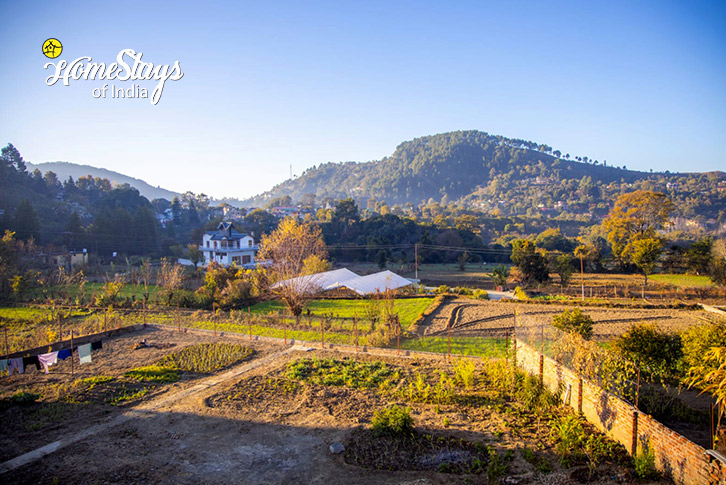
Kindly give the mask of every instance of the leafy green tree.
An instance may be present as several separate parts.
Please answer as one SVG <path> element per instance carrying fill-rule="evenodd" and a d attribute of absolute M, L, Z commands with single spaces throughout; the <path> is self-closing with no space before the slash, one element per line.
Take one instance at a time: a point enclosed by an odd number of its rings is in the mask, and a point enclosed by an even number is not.
<path fill-rule="evenodd" d="M 276 207 L 287 207 L 292 206 L 292 199 L 290 195 L 287 195 L 275 198 L 266 204 L 266 208 L 270 209 Z"/>
<path fill-rule="evenodd" d="M 352 198 L 347 198 L 338 201 L 333 215 L 333 221 L 347 225 L 357 222 L 359 219 L 358 206 Z"/>
<path fill-rule="evenodd" d="M 67 245 L 70 250 L 72 250 L 77 246 L 75 245 L 81 244 L 81 240 L 83 236 L 83 229 L 80 218 L 74 210 L 69 217 L 66 227 L 67 237 L 68 235 Z"/>
<path fill-rule="evenodd" d="M 40 223 L 38 215 L 29 199 L 23 199 L 16 211 L 12 226 L 18 237 L 18 239 L 25 240 L 32 238 L 36 240 L 36 241 L 40 239 Z"/>
<path fill-rule="evenodd" d="M 569 333 L 578 333 L 584 340 L 589 340 L 592 334 L 592 330 L 594 323 L 591 317 L 583 312 L 579 307 L 572 310 L 565 310 L 562 314 L 554 316 L 552 324 L 554 327 Z"/>
<path fill-rule="evenodd" d="M 615 341 L 615 347 L 628 358 L 636 363 L 649 378 L 668 379 L 678 379 L 679 365 L 683 354 L 680 336 L 660 332 L 654 324 L 637 324 L 632 327 Z"/>
<path fill-rule="evenodd" d="M 187 245 L 186 252 L 187 258 L 189 259 L 196 269 L 199 263 L 203 261 L 204 257 L 202 251 L 197 244 L 192 243 L 192 244 Z"/>
<path fill-rule="evenodd" d="M 717 284 L 723 287 L 726 287 L 726 240 L 721 239 L 714 242 L 711 253 L 712 259 L 711 279 Z"/>
<path fill-rule="evenodd" d="M 645 238 L 637 239 L 631 243 L 632 249 L 631 260 L 642 272 L 644 277 L 643 293 L 647 283 L 647 279 L 648 275 L 653 273 L 657 260 L 661 253 L 663 248 L 663 242 L 658 238 Z"/>
<path fill-rule="evenodd" d="M 573 272 L 573 268 L 574 260 L 572 256 L 568 254 L 564 253 L 559 255 L 555 258 L 554 271 L 560 278 L 560 284 L 562 288 L 568 286 L 571 280 Z"/>
<path fill-rule="evenodd" d="M 527 283 L 533 282 L 540 283 L 546 282 L 549 278 L 548 267 L 546 255 L 546 251 L 536 248 L 533 242 L 525 239 L 517 239 L 512 242 L 512 252 L 511 259 L 521 272 Z"/>
<path fill-rule="evenodd" d="M 182 222 L 182 207 L 178 196 L 175 196 L 172 200 L 171 207 L 173 224 L 177 226 L 181 226 Z"/>

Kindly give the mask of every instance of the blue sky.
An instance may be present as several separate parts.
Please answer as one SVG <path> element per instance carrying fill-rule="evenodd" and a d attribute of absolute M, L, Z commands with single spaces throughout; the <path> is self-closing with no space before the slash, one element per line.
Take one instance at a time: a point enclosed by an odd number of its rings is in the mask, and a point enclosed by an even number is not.
<path fill-rule="evenodd" d="M 115 170 L 173 190 L 243 198 L 266 190 L 289 177 L 290 163 L 295 174 L 319 162 L 375 160 L 391 154 L 398 143 L 415 137 L 468 128 L 545 143 L 566 152 L 636 169 L 683 171 L 726 170 L 726 2 L 259 2 L 126 2 L 0 2 L 3 28 L 0 32 L 0 143 L 12 142 L 29 162 L 65 160 Z M 79 80 L 47 87 L 41 44 L 48 36 L 60 39 L 65 48 L 59 60 L 90 56 L 96 62 L 112 63 L 122 48 L 143 52 L 144 61 L 165 65 L 179 61 L 185 76 L 180 81 L 167 81 L 161 101 L 155 106 L 146 99 L 93 99 L 92 90 L 107 83 L 126 88 L 133 82 Z M 155 82 L 136 82 L 151 91 Z"/>

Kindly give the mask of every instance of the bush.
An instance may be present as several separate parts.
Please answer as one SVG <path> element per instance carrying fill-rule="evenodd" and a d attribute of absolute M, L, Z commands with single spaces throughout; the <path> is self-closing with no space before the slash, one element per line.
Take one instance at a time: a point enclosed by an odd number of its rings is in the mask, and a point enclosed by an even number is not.
<path fill-rule="evenodd" d="M 529 296 L 521 287 L 517 286 L 516 288 L 515 286 L 514 294 L 516 298 L 521 300 L 525 300 L 529 299 Z"/>
<path fill-rule="evenodd" d="M 375 412 L 372 421 L 372 428 L 377 435 L 399 435 L 412 433 L 414 424 L 413 419 L 410 415 L 410 407 L 403 408 L 393 404 L 392 406 L 379 410 Z"/>
<path fill-rule="evenodd" d="M 26 392 L 19 392 L 6 399 L 7 401 L 18 404 L 24 405 L 31 404 L 37 401 L 42 395 L 33 393 Z"/>
<path fill-rule="evenodd" d="M 726 326 L 711 324 L 706 324 L 690 328 L 681 334 L 682 349 L 684 365 L 686 369 L 702 364 L 703 356 L 709 351 L 711 347 L 726 347 Z"/>
<path fill-rule="evenodd" d="M 473 294 L 474 298 L 484 300 L 489 300 L 489 296 L 487 291 L 478 289 L 474 290 Z"/>
<path fill-rule="evenodd" d="M 458 384 L 463 385 L 467 389 L 473 388 L 475 384 L 476 364 L 472 361 L 468 359 L 459 359 L 455 366 L 455 379 Z"/>
<path fill-rule="evenodd" d="M 616 348 L 628 358 L 636 362 L 641 368 L 641 372 L 645 372 L 646 376 L 664 378 L 677 378 L 678 370 L 682 355 L 681 338 L 677 335 L 671 335 L 660 332 L 654 324 L 639 324 L 632 327 L 615 341 Z"/>
<path fill-rule="evenodd" d="M 641 479 L 650 479 L 657 478 L 659 475 L 655 467 L 655 454 L 653 449 L 648 445 L 639 447 L 638 451 L 634 459 L 634 464 L 636 476 Z"/>
<path fill-rule="evenodd" d="M 441 285 L 436 289 L 436 293 L 442 294 L 449 293 L 450 289 L 447 285 Z"/>
<path fill-rule="evenodd" d="M 564 467 L 569 467 L 569 459 L 577 458 L 579 447 L 583 438 L 584 431 L 582 425 L 581 420 L 578 416 L 570 414 L 566 416 L 553 419 L 550 423 L 550 439 L 556 443 L 555 449 L 560 457 L 561 462 Z"/>
<path fill-rule="evenodd" d="M 583 313 L 579 307 L 572 310 L 565 310 L 562 314 L 558 315 L 553 318 L 553 326 L 563 331 L 570 333 L 578 333 L 584 340 L 589 340 L 592 334 L 593 320 L 589 315 Z"/>

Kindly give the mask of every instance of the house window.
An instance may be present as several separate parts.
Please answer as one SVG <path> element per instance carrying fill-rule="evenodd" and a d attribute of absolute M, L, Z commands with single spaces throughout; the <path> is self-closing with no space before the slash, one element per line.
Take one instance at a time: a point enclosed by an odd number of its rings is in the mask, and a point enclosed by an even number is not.
<path fill-rule="evenodd" d="M 243 256 L 242 257 L 242 264 L 248 264 L 251 262 L 251 258 L 249 255 L 245 255 Z"/>
<path fill-rule="evenodd" d="M 240 256 L 235 256 L 232 258 L 232 262 L 236 264 L 239 264 L 241 260 Z"/>
<path fill-rule="evenodd" d="M 248 242 L 248 246 L 251 247 L 252 247 L 253 243 L 254 242 L 250 239 Z"/>
<path fill-rule="evenodd" d="M 240 240 L 237 240 L 237 248 L 240 248 Z"/>
<path fill-rule="evenodd" d="M 209 248 L 210 246 L 210 242 L 208 241 L 206 241 L 206 247 Z"/>
<path fill-rule="evenodd" d="M 217 241 L 214 241 L 214 247 L 216 250 L 217 246 Z"/>

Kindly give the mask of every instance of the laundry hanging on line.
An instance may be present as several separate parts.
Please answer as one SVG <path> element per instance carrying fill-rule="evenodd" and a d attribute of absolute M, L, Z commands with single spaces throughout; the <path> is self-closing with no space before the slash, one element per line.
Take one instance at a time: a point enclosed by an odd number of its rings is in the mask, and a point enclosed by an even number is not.
<path fill-rule="evenodd" d="M 38 371 L 44 370 L 47 375 L 49 373 L 48 368 L 53 365 L 57 364 L 58 360 L 64 360 L 73 356 L 74 351 L 78 352 L 80 364 L 92 363 L 91 351 L 103 349 L 102 339 L 97 341 L 81 345 L 68 349 L 63 349 L 58 351 L 22 357 L 7 359 L 0 359 L 0 374 L 7 369 L 9 377 L 15 373 L 22 374 L 30 367 L 35 366 Z"/>
<path fill-rule="evenodd" d="M 19 374 L 23 374 L 24 370 L 23 359 L 21 358 L 13 358 L 8 360 L 8 370 L 10 377 L 15 372 Z"/>
<path fill-rule="evenodd" d="M 84 344 L 77 347 L 80 360 L 80 364 L 91 363 L 92 362 L 91 351 L 91 344 Z"/>
<path fill-rule="evenodd" d="M 57 363 L 58 357 L 59 352 L 55 351 L 57 352 L 52 352 L 38 355 L 38 359 L 40 363 L 44 368 L 45 373 L 47 374 L 49 373 L 48 368 L 53 365 Z"/>

